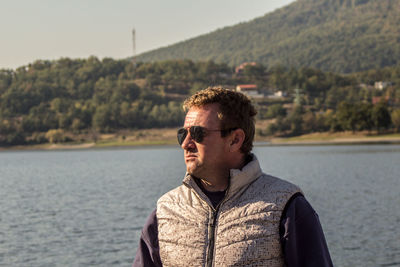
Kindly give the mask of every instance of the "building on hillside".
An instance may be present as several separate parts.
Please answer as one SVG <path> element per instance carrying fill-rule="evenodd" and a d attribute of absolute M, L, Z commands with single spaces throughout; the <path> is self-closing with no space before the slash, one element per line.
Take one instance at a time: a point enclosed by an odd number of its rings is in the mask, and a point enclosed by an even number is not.
<path fill-rule="evenodd" d="M 370 91 L 374 89 L 375 87 L 371 85 L 363 83 L 360 83 L 359 86 L 360 88 L 370 90 Z"/>
<path fill-rule="evenodd" d="M 224 89 L 232 91 L 236 91 L 236 87 L 233 85 L 220 85 L 220 87 L 224 88 Z"/>
<path fill-rule="evenodd" d="M 236 91 L 239 92 L 240 92 L 248 96 L 248 97 L 255 98 L 263 98 L 264 96 L 263 94 L 259 93 L 258 89 L 256 84 L 244 84 L 242 85 L 237 85 L 236 87 Z"/>
<path fill-rule="evenodd" d="M 387 96 L 374 96 L 376 97 L 372 97 L 372 104 L 375 105 L 381 102 L 383 102 L 387 104 L 391 104 L 390 102 L 390 98 Z"/>
<path fill-rule="evenodd" d="M 249 65 L 251 66 L 255 66 L 258 64 L 255 62 L 246 62 L 239 65 L 239 66 L 235 68 L 235 72 L 238 76 L 239 75 L 243 73 L 245 67 Z"/>
<path fill-rule="evenodd" d="M 272 99 L 279 99 L 287 96 L 287 93 L 280 90 L 275 91 L 273 94 L 268 95 L 267 98 Z"/>
<path fill-rule="evenodd" d="M 375 89 L 380 90 L 382 90 L 389 86 L 393 85 L 392 84 L 391 82 L 381 81 L 376 81 L 374 85 Z"/>
<path fill-rule="evenodd" d="M 287 95 L 287 93 L 280 90 L 276 91 L 274 94 L 274 96 L 279 97 L 286 97 Z"/>

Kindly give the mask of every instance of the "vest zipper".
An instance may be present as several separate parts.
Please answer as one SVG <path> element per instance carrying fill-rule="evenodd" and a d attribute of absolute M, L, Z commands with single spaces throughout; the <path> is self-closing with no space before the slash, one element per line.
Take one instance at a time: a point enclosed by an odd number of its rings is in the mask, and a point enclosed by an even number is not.
<path fill-rule="evenodd" d="M 209 236 L 209 243 L 207 257 L 207 262 L 206 266 L 211 267 L 212 267 L 213 264 L 215 240 L 215 236 L 216 224 L 219 207 L 216 207 L 218 208 L 214 211 L 213 211 L 211 220 L 209 220 L 213 222 L 211 224 L 210 223 L 208 228 Z"/>
<path fill-rule="evenodd" d="M 213 222 L 208 224 L 208 237 L 209 243 L 207 251 L 206 260 L 206 266 L 208 267 L 212 267 L 214 262 L 215 244 L 215 235 L 217 219 L 220 206 L 225 202 L 228 194 L 229 192 L 230 186 L 229 184 L 224 197 L 221 201 L 217 206 L 215 209 L 212 204 L 207 202 L 195 189 L 194 192 L 210 206 L 212 211 L 211 217 L 209 221 Z M 190 188 L 195 188 L 189 184 L 184 183 L 184 185 L 185 185 Z M 195 183 L 197 182 L 192 181 Z"/>
<path fill-rule="evenodd" d="M 218 213 L 221 206 L 226 200 L 227 196 L 229 192 L 229 185 L 228 187 L 224 197 L 215 209 L 211 206 L 213 211 L 212 214 L 212 218 L 209 220 L 213 222 L 209 225 L 208 229 L 209 233 L 209 243 L 207 257 L 206 266 L 208 267 L 212 267 L 214 262 L 215 244 L 215 235 Z"/>

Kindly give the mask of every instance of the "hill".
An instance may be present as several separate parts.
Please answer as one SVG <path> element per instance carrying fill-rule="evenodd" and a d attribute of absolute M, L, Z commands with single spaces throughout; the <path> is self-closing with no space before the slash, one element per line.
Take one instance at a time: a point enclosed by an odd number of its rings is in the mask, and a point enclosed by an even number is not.
<path fill-rule="evenodd" d="M 209 60 L 234 66 L 247 61 L 257 61 L 268 67 L 278 64 L 295 67 L 311 67 L 326 71 L 346 73 L 397 65 L 400 60 L 400 0 L 298 0 L 292 4 L 249 22 L 223 28 L 207 34 L 166 47 L 147 52 L 138 56 L 137 61 L 154 61 L 176 59 Z"/>
<path fill-rule="evenodd" d="M 182 101 L 189 95 L 212 84 L 221 84 L 228 88 L 234 88 L 239 85 L 255 83 L 265 97 L 254 100 L 258 110 L 257 120 L 268 122 L 257 129 L 257 135 L 269 135 L 290 136 L 319 131 L 336 131 L 353 130 L 400 131 L 400 66 L 344 75 L 308 68 L 285 68 L 277 66 L 266 71 L 262 65 L 246 66 L 242 74 L 237 75 L 225 64 L 217 64 L 211 61 L 203 62 L 195 62 L 188 60 L 166 61 L 151 63 L 138 63 L 136 69 L 128 60 L 99 59 L 91 57 L 87 59 L 72 59 L 64 58 L 54 61 L 39 60 L 15 70 L 0 70 L 0 146 L 29 145 L 46 143 L 75 142 L 102 142 L 104 135 L 116 135 L 127 144 L 148 142 L 150 140 L 159 143 L 161 139 L 146 138 L 153 134 L 143 129 L 156 128 L 175 128 L 181 125 L 185 114 L 181 107 Z M 375 81 L 387 81 L 381 83 L 381 89 L 375 85 Z"/>

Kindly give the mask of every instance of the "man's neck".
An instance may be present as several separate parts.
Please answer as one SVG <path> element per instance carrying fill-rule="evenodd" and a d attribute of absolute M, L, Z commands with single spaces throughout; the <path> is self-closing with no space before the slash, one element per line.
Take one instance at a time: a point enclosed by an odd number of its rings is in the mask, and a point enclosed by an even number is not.
<path fill-rule="evenodd" d="M 246 155 L 241 153 L 237 155 L 236 158 L 232 159 L 232 164 L 230 165 L 230 169 L 240 169 L 240 170 L 251 161 L 252 157 L 250 157 L 250 154 Z"/>
<path fill-rule="evenodd" d="M 230 170 L 233 169 L 241 169 L 246 165 L 252 160 L 252 156 L 250 155 L 242 155 L 242 157 L 238 158 L 237 162 L 228 167 L 227 166 L 223 172 L 214 174 L 213 177 L 205 177 L 205 179 L 199 178 L 201 184 L 205 190 L 212 192 L 223 191 L 227 189 L 229 184 L 230 174 Z"/>
<path fill-rule="evenodd" d="M 223 191 L 227 189 L 229 182 L 229 177 L 223 179 L 222 178 L 217 180 L 218 181 L 214 183 L 200 178 L 201 179 L 199 179 L 202 186 L 205 190 L 212 192 Z"/>

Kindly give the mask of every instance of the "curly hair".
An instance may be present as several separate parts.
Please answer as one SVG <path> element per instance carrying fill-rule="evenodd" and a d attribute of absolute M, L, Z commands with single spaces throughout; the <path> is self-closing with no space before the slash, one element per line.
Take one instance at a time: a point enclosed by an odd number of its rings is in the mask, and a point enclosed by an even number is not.
<path fill-rule="evenodd" d="M 224 130 L 228 129 L 239 128 L 243 130 L 245 134 L 245 139 L 242 145 L 241 150 L 242 153 L 247 154 L 252 150 L 255 131 L 255 116 L 257 112 L 248 97 L 241 93 L 225 89 L 221 87 L 209 87 L 198 92 L 190 97 L 185 101 L 183 106 L 185 111 L 187 111 L 192 107 L 201 107 L 208 104 L 217 103 L 219 104 L 220 112 L 217 117 L 221 120 L 221 126 Z M 223 138 L 223 132 L 221 132 L 222 136 Z"/>

